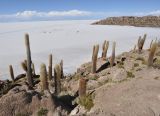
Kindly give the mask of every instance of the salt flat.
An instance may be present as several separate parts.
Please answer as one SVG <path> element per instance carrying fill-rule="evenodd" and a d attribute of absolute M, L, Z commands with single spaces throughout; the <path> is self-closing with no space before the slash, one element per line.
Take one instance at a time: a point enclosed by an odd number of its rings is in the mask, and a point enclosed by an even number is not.
<path fill-rule="evenodd" d="M 91 60 L 92 48 L 93 45 L 99 43 L 101 46 L 104 40 L 108 40 L 112 42 L 115 41 L 117 42 L 116 50 L 116 54 L 119 54 L 123 52 L 131 50 L 137 42 L 138 36 L 142 35 L 146 32 L 148 34 L 146 43 L 145 48 L 149 47 L 149 44 L 152 39 L 156 39 L 156 37 L 160 37 L 160 28 L 131 27 L 133 26 L 118 26 L 96 25 L 89 25 L 95 21 L 93 20 L 77 20 L 71 21 L 49 21 L 29 22 L 7 23 L 0 23 L 0 79 L 9 78 L 8 69 L 8 64 L 12 64 L 16 75 L 23 72 L 20 65 L 23 60 L 25 59 L 26 55 L 25 53 L 24 34 L 27 33 L 30 35 L 30 43 L 32 55 L 32 59 L 35 64 L 36 68 L 36 72 L 39 72 L 39 67 L 41 63 L 48 63 L 48 56 L 51 52 L 53 55 L 53 64 L 58 63 L 62 58 L 64 61 L 64 73 L 72 73 L 77 70 L 75 69 L 83 63 Z M 111 51 L 111 46 L 107 54 L 110 55 Z M 100 49 L 99 55 L 101 55 L 101 51 Z"/>

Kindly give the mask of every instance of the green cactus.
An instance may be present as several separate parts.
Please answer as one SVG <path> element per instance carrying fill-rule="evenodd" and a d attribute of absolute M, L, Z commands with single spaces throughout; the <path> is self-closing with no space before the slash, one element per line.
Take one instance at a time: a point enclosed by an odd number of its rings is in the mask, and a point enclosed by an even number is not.
<path fill-rule="evenodd" d="M 61 75 L 62 76 L 61 72 L 61 68 L 60 64 L 56 64 L 54 68 L 54 72 L 55 86 L 55 94 L 58 95 L 61 91 L 61 77 L 62 79 Z"/>
<path fill-rule="evenodd" d="M 48 77 L 49 81 L 52 80 L 52 54 L 49 55 L 49 60 L 48 73 Z"/>
<path fill-rule="evenodd" d="M 32 65 L 31 56 L 30 46 L 29 39 L 29 35 L 27 34 L 25 34 L 25 43 L 26 47 L 27 61 L 27 74 L 26 74 L 28 81 L 29 86 L 32 87 L 33 87 L 33 81 L 32 74 L 31 63 Z"/>
<path fill-rule="evenodd" d="M 105 60 L 106 60 L 108 48 L 109 46 L 109 41 L 107 41 L 105 40 L 103 44 L 102 51 L 102 59 Z"/>
<path fill-rule="evenodd" d="M 92 72 L 93 74 L 96 73 L 97 64 L 98 54 L 99 49 L 99 45 L 94 45 L 93 49 L 92 60 Z"/>
<path fill-rule="evenodd" d="M 40 77 L 42 92 L 44 90 L 48 90 L 48 85 L 47 76 L 46 65 L 45 64 L 41 64 L 40 71 Z"/>
<path fill-rule="evenodd" d="M 12 65 L 9 65 L 9 70 L 12 81 L 14 82 L 15 77 L 14 79 L 14 73 Z"/>
<path fill-rule="evenodd" d="M 86 83 L 87 85 L 86 79 L 82 78 L 80 78 L 79 81 L 79 89 L 78 93 L 79 91 L 79 96 L 80 98 L 86 96 Z"/>
<path fill-rule="evenodd" d="M 116 42 L 113 42 L 112 49 L 112 55 L 110 59 L 110 66 L 113 67 L 115 62 L 115 52 Z"/>
<path fill-rule="evenodd" d="M 158 43 L 154 42 L 151 47 L 149 54 L 148 61 L 148 67 L 149 67 L 153 65 L 153 61 L 154 55 L 156 51 L 157 47 L 157 44 Z"/>

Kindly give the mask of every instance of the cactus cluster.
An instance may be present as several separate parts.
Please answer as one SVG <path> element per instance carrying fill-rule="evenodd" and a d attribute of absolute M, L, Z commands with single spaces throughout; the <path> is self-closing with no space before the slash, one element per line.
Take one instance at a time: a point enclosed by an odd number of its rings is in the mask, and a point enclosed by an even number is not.
<path fill-rule="evenodd" d="M 91 69 L 93 74 L 96 73 L 97 64 L 98 54 L 99 49 L 99 45 L 98 44 L 93 46 L 92 60 L 92 69 Z"/>
<path fill-rule="evenodd" d="M 115 60 L 115 52 L 116 42 L 113 42 L 112 49 L 112 55 L 110 59 L 110 65 L 111 67 L 114 66 Z"/>
<path fill-rule="evenodd" d="M 142 50 L 147 36 L 147 34 L 144 34 L 143 39 L 141 36 L 139 37 L 137 47 L 138 45 L 138 51 L 140 54 Z"/>
<path fill-rule="evenodd" d="M 106 60 L 107 56 L 107 53 L 109 45 L 109 41 L 107 41 L 105 40 L 102 47 L 102 59 L 105 60 Z"/>

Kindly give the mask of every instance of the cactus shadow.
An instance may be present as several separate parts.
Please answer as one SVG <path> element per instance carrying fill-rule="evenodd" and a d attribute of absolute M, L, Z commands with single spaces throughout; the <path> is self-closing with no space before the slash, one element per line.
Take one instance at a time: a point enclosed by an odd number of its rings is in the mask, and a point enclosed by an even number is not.
<path fill-rule="evenodd" d="M 107 62 L 100 67 L 96 72 L 97 73 L 98 73 L 107 68 L 110 66 L 110 62 L 109 61 Z"/>

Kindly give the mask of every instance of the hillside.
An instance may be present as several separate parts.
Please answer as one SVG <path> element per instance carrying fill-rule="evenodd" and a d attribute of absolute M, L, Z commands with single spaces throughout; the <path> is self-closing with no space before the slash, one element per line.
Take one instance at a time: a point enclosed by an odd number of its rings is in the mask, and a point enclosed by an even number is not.
<path fill-rule="evenodd" d="M 98 21 L 93 23 L 93 25 L 126 25 L 140 27 L 160 27 L 160 16 L 145 16 L 141 17 L 131 16 L 124 16 L 120 17 L 111 17 Z"/>
<path fill-rule="evenodd" d="M 115 55 L 116 51 L 116 42 L 113 42 L 113 46 L 109 41 L 104 41 L 102 49 L 102 56 L 98 56 L 99 49 L 99 45 L 95 45 L 93 48 L 92 61 L 82 64 L 82 66 L 78 68 L 76 74 L 68 75 L 63 75 L 63 60 L 61 63 L 54 66 L 54 75 L 52 75 L 52 55 L 49 56 L 49 63 L 48 70 L 46 69 L 46 65 L 42 64 L 40 68 L 40 74 L 35 74 L 33 66 L 31 69 L 32 73 L 31 72 L 33 84 L 28 78 L 28 68 L 25 60 L 22 64 L 22 68 L 26 71 L 26 74 L 21 74 L 14 78 L 13 68 L 10 68 L 11 79 L 13 80 L 0 81 L 0 108 L 1 116 L 69 116 L 138 116 L 160 116 L 160 43 L 156 41 L 151 41 L 150 47 L 144 51 L 143 46 L 147 37 L 146 33 L 144 36 L 139 38 L 137 45 L 134 49 L 128 52 L 125 52 L 119 55 Z M 111 58 L 107 56 L 108 47 L 112 46 L 112 53 Z"/>

